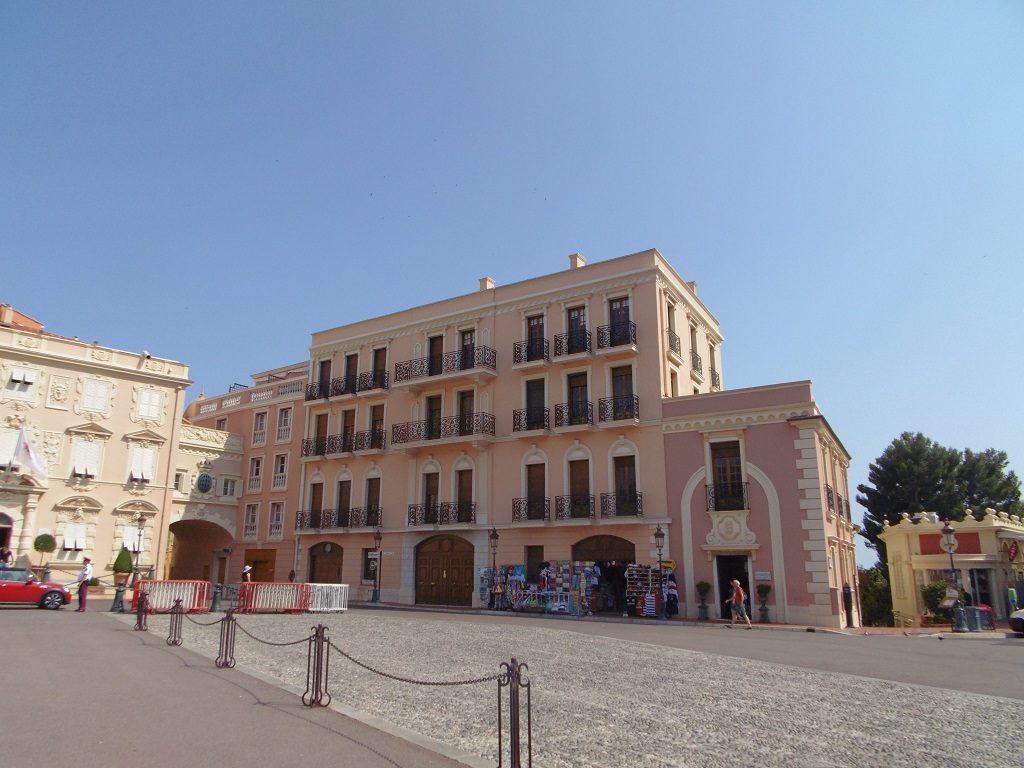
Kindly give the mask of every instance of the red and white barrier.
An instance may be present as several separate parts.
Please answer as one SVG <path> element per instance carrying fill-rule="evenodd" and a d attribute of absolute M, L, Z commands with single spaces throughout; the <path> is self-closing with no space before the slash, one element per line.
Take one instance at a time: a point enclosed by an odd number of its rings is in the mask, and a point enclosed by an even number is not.
<path fill-rule="evenodd" d="M 131 611 L 137 610 L 139 594 L 144 590 L 147 594 L 149 612 L 168 611 L 173 608 L 176 601 L 180 600 L 185 611 L 191 613 L 209 613 L 211 594 L 211 585 L 208 581 L 192 580 L 139 580 L 133 588 Z"/>
<path fill-rule="evenodd" d="M 243 613 L 284 612 L 305 612 L 309 610 L 311 589 L 309 584 L 286 582 L 244 582 L 239 585 L 239 594 L 237 611 Z"/>
<path fill-rule="evenodd" d="M 349 585 L 345 584 L 308 584 L 311 590 L 308 611 L 312 613 L 336 613 L 346 611 L 348 607 Z"/>

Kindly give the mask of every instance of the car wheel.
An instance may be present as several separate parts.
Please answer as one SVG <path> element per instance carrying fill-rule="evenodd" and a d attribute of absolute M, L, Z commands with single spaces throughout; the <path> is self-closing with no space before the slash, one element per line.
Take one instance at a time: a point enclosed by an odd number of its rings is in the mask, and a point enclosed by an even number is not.
<path fill-rule="evenodd" d="M 39 604 L 41 608 L 44 608 L 54 610 L 61 608 L 64 604 L 64 599 L 60 592 L 54 591 L 46 593 L 42 598 Z"/>

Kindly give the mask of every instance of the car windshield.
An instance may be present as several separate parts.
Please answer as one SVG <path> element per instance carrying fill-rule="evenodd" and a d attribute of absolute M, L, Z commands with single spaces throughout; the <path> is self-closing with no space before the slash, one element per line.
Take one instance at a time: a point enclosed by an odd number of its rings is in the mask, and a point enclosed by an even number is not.
<path fill-rule="evenodd" d="M 0 569 L 0 580 L 7 581 L 25 582 L 32 576 L 31 572 L 25 569 L 9 568 Z"/>

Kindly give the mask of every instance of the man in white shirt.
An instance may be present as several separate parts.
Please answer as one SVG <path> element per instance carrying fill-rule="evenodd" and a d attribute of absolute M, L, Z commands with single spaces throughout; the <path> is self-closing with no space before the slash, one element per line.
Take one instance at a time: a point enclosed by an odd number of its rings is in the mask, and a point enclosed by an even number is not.
<path fill-rule="evenodd" d="M 78 575 L 79 586 L 78 593 L 79 606 L 75 612 L 84 612 L 86 609 L 86 605 L 88 593 L 88 584 L 93 576 L 93 570 L 90 557 L 83 557 L 83 566 Z"/>

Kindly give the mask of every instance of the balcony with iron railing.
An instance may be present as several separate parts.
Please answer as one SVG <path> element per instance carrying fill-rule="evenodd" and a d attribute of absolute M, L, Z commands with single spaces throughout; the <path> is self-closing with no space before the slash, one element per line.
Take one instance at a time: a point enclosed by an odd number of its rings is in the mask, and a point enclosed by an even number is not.
<path fill-rule="evenodd" d="M 555 408 L 555 428 L 593 425 L 593 404 L 589 401 L 574 401 L 576 402 L 557 404 Z"/>
<path fill-rule="evenodd" d="M 408 509 L 408 525 L 412 526 L 427 525 L 462 525 L 475 524 L 477 507 L 476 502 L 437 502 L 422 504 L 409 504 Z"/>
<path fill-rule="evenodd" d="M 346 395 L 354 395 L 358 390 L 357 386 L 358 378 L 356 374 L 348 374 L 342 377 L 337 377 L 331 380 L 330 389 L 330 397 L 338 397 Z"/>
<path fill-rule="evenodd" d="M 327 380 L 309 383 L 306 387 L 306 393 L 305 398 L 307 401 L 329 397 L 331 392 L 331 382 Z"/>
<path fill-rule="evenodd" d="M 300 453 L 302 457 L 323 456 L 327 455 L 328 437 L 324 436 L 323 437 L 305 438 L 302 440 Z"/>
<path fill-rule="evenodd" d="M 601 516 L 605 518 L 626 517 L 643 517 L 642 493 L 636 492 L 601 493 Z"/>
<path fill-rule="evenodd" d="M 525 432 L 549 429 L 549 409 L 545 407 L 536 407 L 532 408 L 518 409 L 513 412 L 513 432 Z"/>
<path fill-rule="evenodd" d="M 354 451 L 355 445 L 355 434 L 354 430 L 349 429 L 340 434 L 328 436 L 326 447 L 326 454 L 350 453 Z"/>
<path fill-rule="evenodd" d="M 513 498 L 513 522 L 538 521 L 548 521 L 550 518 L 550 500 L 546 497 Z"/>
<path fill-rule="evenodd" d="M 639 423 L 639 397 L 634 395 L 609 398 L 603 398 L 599 400 L 599 422 L 612 422 L 631 421 Z"/>
<path fill-rule="evenodd" d="M 597 330 L 597 338 L 598 354 L 606 355 L 611 352 L 632 354 L 636 352 L 636 324 L 631 321 L 624 321 L 603 326 L 599 326 Z"/>
<path fill-rule="evenodd" d="M 389 371 L 381 369 L 360 373 L 356 383 L 356 391 L 361 392 L 370 391 L 380 389 L 389 389 Z"/>
<path fill-rule="evenodd" d="M 550 346 L 547 339 L 537 338 L 513 343 L 513 366 L 520 369 L 546 366 L 550 361 Z"/>
<path fill-rule="evenodd" d="M 556 520 L 595 519 L 595 496 L 588 494 L 572 494 L 556 496 Z"/>
<path fill-rule="evenodd" d="M 748 489 L 749 483 L 740 481 L 728 482 L 706 484 L 706 493 L 707 511 L 732 511 L 748 509 Z"/>
<path fill-rule="evenodd" d="M 711 385 L 712 389 L 721 390 L 721 381 L 720 376 L 716 369 L 712 368 L 710 369 L 711 381 Z"/>
<path fill-rule="evenodd" d="M 385 449 L 386 432 L 383 427 L 362 431 L 355 433 L 355 444 L 354 449 L 356 452 L 363 451 L 381 450 Z"/>
<path fill-rule="evenodd" d="M 585 329 L 580 329 L 557 335 L 554 338 L 554 344 L 555 348 L 554 355 L 556 358 L 579 354 L 590 354 L 592 351 L 592 335 L 590 331 Z"/>
<path fill-rule="evenodd" d="M 495 419 L 492 413 L 477 413 L 429 419 L 392 425 L 392 445 L 405 445 L 436 440 L 445 440 L 449 442 L 456 442 L 466 439 L 477 440 L 481 438 L 493 438 L 495 433 Z"/>
<path fill-rule="evenodd" d="M 393 386 L 410 386 L 425 383 L 421 380 L 433 377 L 443 377 L 447 379 L 459 379 L 465 377 L 472 377 L 478 380 L 487 380 L 496 376 L 496 353 L 494 349 L 480 345 L 473 346 L 446 353 L 396 363 Z"/>
<path fill-rule="evenodd" d="M 691 350 L 691 373 L 696 374 L 702 378 L 703 374 L 702 358 L 695 350 Z"/>
<path fill-rule="evenodd" d="M 296 531 L 347 528 L 358 528 L 377 527 L 381 525 L 382 517 L 382 510 L 380 506 L 373 505 L 364 507 L 348 507 L 337 509 L 309 510 L 296 512 Z"/>
<path fill-rule="evenodd" d="M 829 514 L 835 514 L 836 510 L 835 493 L 831 485 L 827 484 L 825 486 L 826 490 L 827 506 Z"/>
<path fill-rule="evenodd" d="M 287 487 L 287 473 L 275 473 L 272 478 L 272 489 L 275 490 L 282 489 Z"/>
<path fill-rule="evenodd" d="M 683 359 L 681 348 L 681 340 L 678 334 L 673 329 L 667 329 L 668 342 L 668 346 L 667 350 L 671 357 L 673 357 L 677 364 L 681 364 Z"/>
<path fill-rule="evenodd" d="M 320 510 L 301 510 L 296 512 L 296 523 L 295 530 L 297 531 L 329 529 L 340 527 L 339 520 L 338 510 L 332 509 L 322 509 Z"/>

